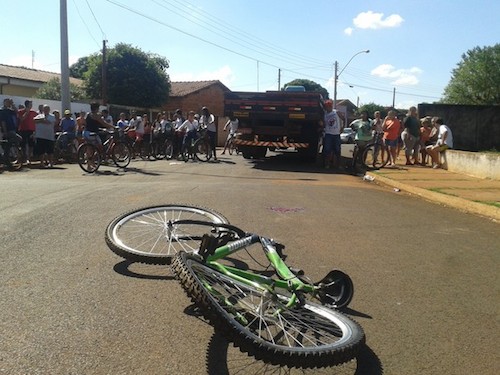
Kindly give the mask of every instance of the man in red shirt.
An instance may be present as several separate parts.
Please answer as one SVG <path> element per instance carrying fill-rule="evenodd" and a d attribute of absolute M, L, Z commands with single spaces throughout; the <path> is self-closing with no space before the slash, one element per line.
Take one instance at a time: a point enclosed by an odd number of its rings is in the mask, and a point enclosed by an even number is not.
<path fill-rule="evenodd" d="M 28 164 L 30 164 L 30 158 L 33 154 L 34 140 L 35 122 L 34 118 L 37 116 L 37 112 L 32 109 L 32 101 L 26 100 L 24 109 L 18 111 L 18 121 L 19 119 L 18 132 L 21 137 L 22 137 L 21 146 L 24 158 L 24 161 Z"/>

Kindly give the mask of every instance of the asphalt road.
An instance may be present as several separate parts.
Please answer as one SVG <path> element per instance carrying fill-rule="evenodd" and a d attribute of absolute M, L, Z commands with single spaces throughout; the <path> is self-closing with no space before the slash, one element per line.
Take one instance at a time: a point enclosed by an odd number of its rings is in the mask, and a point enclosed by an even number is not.
<path fill-rule="evenodd" d="M 226 156 L 216 164 L 133 161 L 127 172 L 104 166 L 97 175 L 85 175 L 77 165 L 63 165 L 51 170 L 30 169 L 0 173 L 0 289 L 0 374 L 253 374 L 282 373 L 240 353 L 216 334 L 199 315 L 167 267 L 130 264 L 108 250 L 104 240 L 104 229 L 111 220 L 122 212 L 138 207 L 168 203 L 189 203 L 212 208 L 224 214 L 231 222 L 248 230 L 272 237 L 286 244 L 287 262 L 303 269 L 311 279 L 318 280 L 334 267 L 348 273 L 355 282 L 355 295 L 348 313 L 364 327 L 368 346 L 357 361 L 311 374 L 497 374 L 500 370 L 498 351 L 499 317 L 499 268 L 500 226 L 485 219 L 433 204 L 348 175 L 327 173 L 282 157 L 255 163 L 236 156 Z"/>

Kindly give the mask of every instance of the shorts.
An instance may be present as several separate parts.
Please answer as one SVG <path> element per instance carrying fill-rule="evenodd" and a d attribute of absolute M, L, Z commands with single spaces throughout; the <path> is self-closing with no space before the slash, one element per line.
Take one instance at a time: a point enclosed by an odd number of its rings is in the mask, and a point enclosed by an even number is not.
<path fill-rule="evenodd" d="M 102 144 L 102 141 L 98 134 L 89 134 L 91 133 L 87 131 L 83 131 L 83 136 L 87 142 L 93 145 L 97 146 Z"/>
<path fill-rule="evenodd" d="M 340 156 L 341 152 L 341 142 L 340 135 L 326 134 L 325 133 L 323 140 L 323 154 L 325 155 L 329 155 L 332 153 L 336 156 Z"/>
<path fill-rule="evenodd" d="M 385 146 L 390 147 L 397 147 L 398 143 L 398 139 L 391 140 L 387 139 L 384 139 Z"/>
<path fill-rule="evenodd" d="M 445 144 L 441 145 L 437 146 L 439 145 L 437 145 L 430 147 L 432 150 L 437 150 L 438 152 L 442 152 L 450 148 L 449 147 L 449 146 Z"/>
<path fill-rule="evenodd" d="M 29 147 L 34 147 L 35 142 L 34 139 L 34 135 L 33 137 L 34 132 L 29 130 L 21 130 L 23 131 L 19 131 L 19 135 L 23 138 L 22 139 L 20 144 L 24 151 L 24 149 L 25 145 L 29 145 Z"/>
<path fill-rule="evenodd" d="M 45 154 L 52 155 L 54 152 L 54 146 L 55 142 L 56 141 L 38 138 L 35 140 L 34 154 L 39 156 Z"/>

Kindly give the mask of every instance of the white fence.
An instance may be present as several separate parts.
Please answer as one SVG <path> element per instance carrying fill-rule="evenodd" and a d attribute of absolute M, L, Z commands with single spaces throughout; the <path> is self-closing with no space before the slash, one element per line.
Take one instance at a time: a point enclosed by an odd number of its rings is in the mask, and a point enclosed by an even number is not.
<path fill-rule="evenodd" d="M 24 105 L 25 100 L 33 100 L 33 109 L 36 111 L 39 105 L 50 105 L 51 111 L 58 110 L 61 114 L 68 108 L 61 108 L 61 101 L 58 101 L 42 99 L 24 97 L 5 95 L 0 95 L 1 102 L 0 106 L 3 105 L 3 100 L 6 98 L 12 98 L 16 107 L 19 107 L 19 105 Z M 70 109 L 72 113 L 78 113 L 81 111 L 90 112 L 90 104 L 86 103 L 72 102 Z"/>

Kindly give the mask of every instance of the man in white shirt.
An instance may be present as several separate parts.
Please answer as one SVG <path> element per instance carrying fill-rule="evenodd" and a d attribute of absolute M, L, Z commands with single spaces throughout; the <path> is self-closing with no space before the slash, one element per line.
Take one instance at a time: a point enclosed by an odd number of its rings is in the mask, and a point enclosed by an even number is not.
<path fill-rule="evenodd" d="M 431 156 L 433 164 L 433 168 L 441 168 L 442 166 L 440 159 L 440 152 L 453 148 L 453 138 L 451 130 L 444 122 L 442 118 L 436 118 L 435 121 L 436 126 L 438 126 L 438 138 L 436 144 L 431 146 L 427 146 L 426 149 L 427 153 Z"/>
<path fill-rule="evenodd" d="M 179 132 L 185 132 L 182 145 L 182 150 L 184 150 L 187 144 L 188 145 L 194 139 L 196 138 L 196 134 L 199 125 L 197 120 L 195 120 L 194 115 L 195 115 L 194 111 L 190 111 L 188 114 L 188 118 L 178 129 Z"/>
<path fill-rule="evenodd" d="M 213 114 L 211 114 L 207 107 L 202 107 L 202 114 L 200 118 L 200 124 L 206 126 L 208 136 L 210 140 L 210 145 L 214 156 L 214 160 L 217 160 L 216 153 L 216 145 L 217 131 L 215 122 L 215 118 Z"/>
<path fill-rule="evenodd" d="M 225 152 L 228 146 L 230 141 L 235 135 L 239 126 L 239 121 L 238 119 L 234 117 L 230 117 L 222 130 L 226 131 L 228 126 L 229 126 L 229 133 L 225 142 L 224 148 L 222 153 L 220 154 L 225 154 Z"/>
<path fill-rule="evenodd" d="M 324 128 L 323 147 L 323 155 L 325 164 L 325 168 L 329 169 L 332 166 L 337 169 L 340 165 L 341 147 L 340 132 L 341 134 L 341 122 L 336 110 L 333 109 L 333 101 L 329 100 L 325 100 L 324 106 L 326 111 L 323 124 Z"/>

